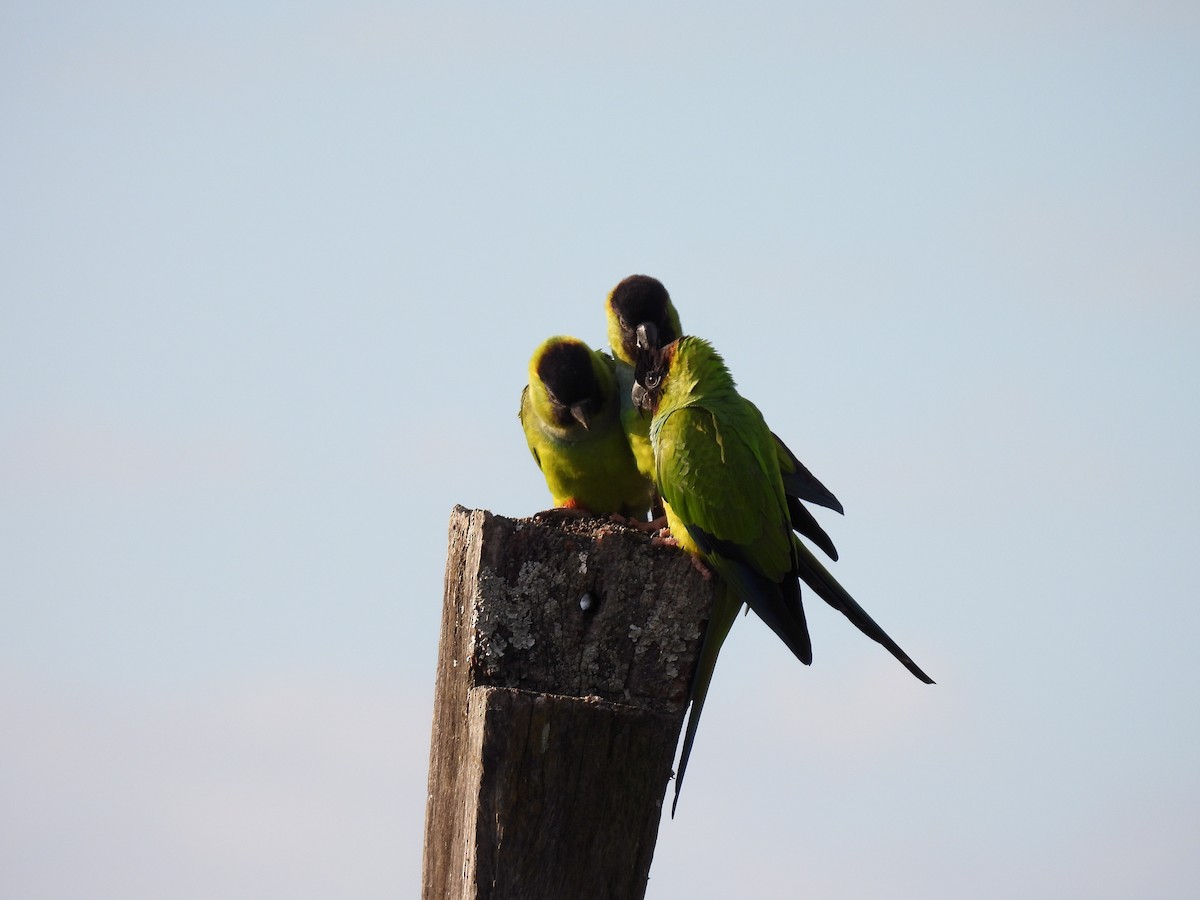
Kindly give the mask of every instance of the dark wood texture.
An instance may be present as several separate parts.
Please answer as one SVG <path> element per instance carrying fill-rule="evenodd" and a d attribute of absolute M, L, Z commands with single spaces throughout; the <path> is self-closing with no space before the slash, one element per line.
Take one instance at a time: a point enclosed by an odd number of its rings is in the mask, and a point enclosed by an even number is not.
<path fill-rule="evenodd" d="M 643 534 L 600 519 L 514 520 L 456 506 L 451 517 L 431 751 L 423 869 L 423 897 L 427 900 L 642 898 L 702 630 L 712 604 L 713 590 L 681 552 L 652 546 Z"/>

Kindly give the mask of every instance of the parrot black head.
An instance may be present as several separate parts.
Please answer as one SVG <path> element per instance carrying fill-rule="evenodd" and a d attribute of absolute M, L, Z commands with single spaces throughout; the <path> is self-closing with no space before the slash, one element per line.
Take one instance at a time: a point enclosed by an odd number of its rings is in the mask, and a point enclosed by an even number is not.
<path fill-rule="evenodd" d="M 674 341 L 662 347 L 639 347 L 636 355 L 635 374 L 635 382 L 631 392 L 634 406 L 641 412 L 652 416 L 656 413 L 666 387 L 672 361 L 679 341 Z"/>
<path fill-rule="evenodd" d="M 610 339 L 615 353 L 631 363 L 636 357 L 639 345 L 657 348 L 680 338 L 679 318 L 668 293 L 662 283 L 656 279 L 645 275 L 631 275 L 620 282 L 609 296 L 609 314 L 617 327 L 617 332 L 610 328 Z"/>
<path fill-rule="evenodd" d="M 572 339 L 561 339 L 547 342 L 536 364 L 536 372 L 551 400 L 557 425 L 565 427 L 577 422 L 586 428 L 590 427 L 591 417 L 603 406 L 604 394 L 593 367 L 593 352 L 582 342 Z"/>

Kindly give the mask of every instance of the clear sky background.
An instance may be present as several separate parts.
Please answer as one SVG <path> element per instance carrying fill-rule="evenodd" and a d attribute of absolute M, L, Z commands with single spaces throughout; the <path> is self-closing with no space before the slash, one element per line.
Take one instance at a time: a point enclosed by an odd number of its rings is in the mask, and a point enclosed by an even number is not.
<path fill-rule="evenodd" d="M 927 688 L 824 605 L 809 603 L 816 663 L 804 669 L 754 617 L 738 621 L 718 671 L 676 820 L 663 821 L 649 898 L 1114 898 L 1195 896 L 1200 890 L 1200 611 L 1196 583 L 1200 503 L 1200 6 L 1185 2 L 575 3 L 15 3 L 0 8 L 0 887 L 9 898 L 413 897 L 418 895 L 430 717 L 448 515 L 455 502 L 519 517 L 548 501 L 515 417 L 529 355 L 544 336 L 566 332 L 602 346 L 604 294 L 633 271 L 661 277 L 679 305 L 686 331 L 711 338 L 773 426 L 846 505 L 847 517 L 821 516 L 843 555 L 835 573 L 939 684 Z"/>

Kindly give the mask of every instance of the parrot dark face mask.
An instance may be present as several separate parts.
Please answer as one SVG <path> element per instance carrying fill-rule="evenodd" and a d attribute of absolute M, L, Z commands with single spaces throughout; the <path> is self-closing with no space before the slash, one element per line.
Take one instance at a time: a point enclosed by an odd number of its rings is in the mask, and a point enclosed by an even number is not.
<path fill-rule="evenodd" d="M 638 328 L 639 344 L 635 369 L 635 382 L 632 389 L 632 399 L 635 407 L 644 415 L 654 415 L 661 400 L 669 373 L 669 368 L 676 346 L 675 341 L 660 349 L 649 339 L 643 347 L 644 329 Z"/>
<path fill-rule="evenodd" d="M 663 285 L 656 279 L 642 275 L 634 275 L 623 280 L 613 291 L 610 301 L 612 312 L 616 317 L 620 327 L 622 348 L 627 358 L 634 359 L 647 336 L 655 348 L 680 336 L 672 320 L 673 309 L 669 295 Z"/>
<path fill-rule="evenodd" d="M 551 349 L 539 362 L 538 373 L 555 408 L 556 424 L 564 427 L 576 421 L 586 429 L 590 428 L 590 420 L 603 401 L 593 373 L 590 354 L 582 346 L 575 344 L 562 344 Z"/>

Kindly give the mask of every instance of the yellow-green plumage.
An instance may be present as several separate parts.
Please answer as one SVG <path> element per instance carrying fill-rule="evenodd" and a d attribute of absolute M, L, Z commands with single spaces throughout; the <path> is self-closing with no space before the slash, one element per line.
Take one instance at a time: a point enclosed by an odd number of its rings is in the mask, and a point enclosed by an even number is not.
<path fill-rule="evenodd" d="M 634 382 L 634 370 L 632 366 L 616 359 L 614 366 L 614 374 L 617 381 L 620 404 L 620 424 L 639 473 L 652 484 L 654 479 L 654 462 L 653 451 L 649 437 L 650 419 L 635 408 L 631 399 L 631 395 Z"/>
<path fill-rule="evenodd" d="M 653 413 L 649 432 L 655 460 L 655 476 L 673 538 L 681 547 L 702 559 L 722 581 L 716 607 L 707 629 L 692 688 L 692 705 L 681 754 L 676 786 L 676 802 L 720 647 L 743 602 L 768 624 L 803 664 L 812 663 L 811 643 L 800 596 L 800 579 L 853 622 L 862 632 L 882 644 L 920 680 L 932 682 L 830 575 L 793 533 L 793 505 L 786 492 L 777 442 L 757 408 L 739 395 L 724 362 L 707 341 L 687 336 L 658 350 L 643 350 L 639 355 L 633 396 L 638 406 Z"/>
<path fill-rule="evenodd" d="M 620 424 L 620 405 L 613 359 L 572 337 L 555 336 L 544 341 L 533 354 L 529 366 L 529 382 L 522 392 L 519 415 L 530 451 L 541 470 L 555 506 L 585 510 L 598 515 L 616 514 L 644 520 L 649 512 L 651 485 L 639 472 Z"/>

